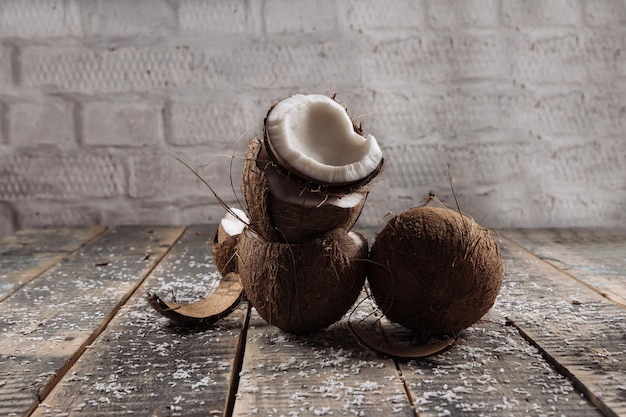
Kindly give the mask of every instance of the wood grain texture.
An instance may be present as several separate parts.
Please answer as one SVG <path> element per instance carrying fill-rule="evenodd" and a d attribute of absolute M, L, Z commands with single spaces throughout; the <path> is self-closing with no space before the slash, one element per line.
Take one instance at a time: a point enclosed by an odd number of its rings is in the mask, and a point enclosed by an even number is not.
<path fill-rule="evenodd" d="M 291 415 L 295 416 L 324 415 L 415 416 L 405 391 L 403 383 L 393 361 L 375 356 L 363 350 L 351 336 L 345 322 L 340 322 L 323 331 L 307 336 L 293 336 L 269 325 L 253 310 L 247 341 L 240 382 L 234 409 L 234 416 L 254 415 L 269 416 Z"/>
<path fill-rule="evenodd" d="M 214 229 L 210 226 L 190 227 L 164 259 L 147 278 L 143 286 L 120 311 L 105 330 L 35 412 L 33 416 L 45 416 L 51 413 L 72 413 L 91 416 L 118 416 L 131 413 L 135 416 L 188 416 L 221 415 L 227 402 L 232 368 L 242 324 L 243 311 L 239 310 L 210 328 L 198 329 L 179 327 L 157 313 L 146 301 L 146 290 L 170 296 L 174 293 L 179 301 L 189 301 L 205 297 L 219 282 L 220 277 L 213 262 L 208 241 Z"/>
<path fill-rule="evenodd" d="M 38 229 L 26 229 L 18 231 L 15 235 L 5 237 L 0 240 L 0 301 L 5 299 L 24 285 L 66 257 L 85 243 L 104 232 L 105 226 L 86 226 L 84 227 L 69 227 Z"/>
<path fill-rule="evenodd" d="M 122 227 L 108 231 L 97 239 L 74 253 L 61 263 L 24 287 L 0 304 L 0 361 L 2 365 L 0 369 L 0 415 L 24 414 L 46 396 L 49 391 L 99 333 L 119 308 L 137 288 L 143 278 L 169 249 L 184 230 L 180 227 L 145 227 Z"/>
<path fill-rule="evenodd" d="M 507 272 L 501 295 L 494 308 L 494 313 L 507 318 L 562 374 L 568 376 L 579 390 L 606 416 L 626 415 L 626 310 L 607 300 L 601 295 L 505 238 L 503 246 Z"/>
<path fill-rule="evenodd" d="M 626 230 L 586 229 L 519 229 L 502 231 L 503 235 L 511 239 L 546 262 L 571 275 L 587 285 L 595 289 L 606 298 L 621 305 L 626 307 Z"/>

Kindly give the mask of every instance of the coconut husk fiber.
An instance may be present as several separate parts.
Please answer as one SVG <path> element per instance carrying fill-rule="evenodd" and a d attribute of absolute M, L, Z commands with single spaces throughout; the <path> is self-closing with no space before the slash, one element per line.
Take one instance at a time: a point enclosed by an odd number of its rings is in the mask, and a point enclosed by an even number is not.
<path fill-rule="evenodd" d="M 349 310 L 356 300 L 365 281 L 366 265 L 368 246 L 364 237 L 354 232 L 349 233 L 342 229 L 335 229 L 308 243 L 292 244 L 269 242 L 257 235 L 252 229 L 248 228 L 242 234 L 237 250 L 239 258 L 239 272 L 242 285 L 249 300 L 261 316 L 269 323 L 289 332 L 296 333 L 308 333 L 324 328 L 338 320 Z M 360 243 L 355 242 L 353 236 L 357 236 Z"/>
<path fill-rule="evenodd" d="M 482 227 L 469 216 L 447 208 L 423 206 L 410 209 L 393 217 L 377 236 L 371 250 L 368 268 L 368 282 L 375 301 L 384 314 L 392 321 L 414 330 L 425 338 L 432 336 L 453 335 L 475 323 L 491 308 L 500 290 L 503 277 L 503 268 L 500 248 L 488 230 Z"/>

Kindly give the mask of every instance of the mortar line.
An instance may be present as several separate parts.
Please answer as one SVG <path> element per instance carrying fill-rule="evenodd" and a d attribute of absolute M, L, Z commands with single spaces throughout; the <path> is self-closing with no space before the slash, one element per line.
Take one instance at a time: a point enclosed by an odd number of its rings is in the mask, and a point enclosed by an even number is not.
<path fill-rule="evenodd" d="M 117 315 L 121 309 L 139 290 L 147 279 L 152 273 L 161 263 L 185 233 L 189 227 L 185 226 L 179 235 L 169 247 L 143 275 L 129 291 L 123 295 L 121 299 L 113 308 L 100 324 L 86 339 L 79 347 L 66 361 L 59 369 L 51 380 L 38 390 L 36 398 L 30 408 L 24 413 L 24 417 L 29 417 L 36 411 L 39 406 L 62 380 L 69 371 L 80 359 L 89 347 L 106 329 L 110 323 Z"/>

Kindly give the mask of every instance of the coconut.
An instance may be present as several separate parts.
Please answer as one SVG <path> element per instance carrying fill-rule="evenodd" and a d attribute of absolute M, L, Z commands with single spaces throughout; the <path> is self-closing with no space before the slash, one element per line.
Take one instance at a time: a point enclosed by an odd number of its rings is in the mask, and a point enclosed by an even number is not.
<path fill-rule="evenodd" d="M 236 247 L 241 233 L 249 221 L 246 214 L 242 210 L 235 208 L 231 208 L 221 220 L 216 231 L 211 238 L 211 249 L 215 264 L 219 272 L 223 276 L 230 272 L 237 272 Z"/>
<path fill-rule="evenodd" d="M 335 229 L 310 242 L 295 244 L 266 241 L 248 227 L 242 234 L 237 250 L 239 258 L 239 270 L 241 283 L 250 302 L 267 322 L 289 332 L 296 333 L 307 333 L 321 329 L 340 319 L 355 302 L 365 281 L 366 263 L 368 248 L 366 239 L 356 232 L 347 232 L 342 229 Z"/>
<path fill-rule="evenodd" d="M 281 172 L 269 157 L 262 142 L 257 138 L 253 138 L 249 143 L 244 163 L 242 189 L 250 220 L 251 227 L 261 236 L 268 241 L 277 242 L 299 243 L 313 240 L 331 230 L 339 228 L 349 231 L 359 218 L 369 191 L 368 185 L 363 185 L 346 194 L 312 191 Z"/>
<path fill-rule="evenodd" d="M 503 267 L 501 254 L 498 244 L 489 231 L 482 227 L 469 216 L 447 208 L 424 206 L 409 209 L 393 217 L 376 237 L 371 250 L 368 271 L 368 282 L 376 303 L 388 319 L 415 331 L 423 337 L 453 335 L 477 322 L 492 306 L 500 290 L 503 277 Z"/>

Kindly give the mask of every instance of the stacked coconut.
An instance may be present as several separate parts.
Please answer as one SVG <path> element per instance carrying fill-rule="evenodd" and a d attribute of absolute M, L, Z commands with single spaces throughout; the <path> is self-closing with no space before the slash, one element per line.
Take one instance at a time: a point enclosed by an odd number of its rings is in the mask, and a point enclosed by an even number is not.
<path fill-rule="evenodd" d="M 340 319 L 355 302 L 365 282 L 368 241 L 359 233 L 351 230 L 363 209 L 371 180 L 380 172 L 383 162 L 381 151 L 373 135 L 364 136 L 360 128 L 355 127 L 345 108 L 333 99 L 322 95 L 298 95 L 280 101 L 270 109 L 265 120 L 263 137 L 252 139 L 248 145 L 243 170 L 242 190 L 250 223 L 241 236 L 237 249 L 241 283 L 249 300 L 261 316 L 270 323 L 289 332 L 302 333 L 318 330 Z"/>
<path fill-rule="evenodd" d="M 247 213 L 232 208 L 222 221 L 212 241 L 213 255 L 223 278 L 216 292 L 206 300 L 186 305 L 165 302 L 153 295 L 149 296 L 150 303 L 163 314 L 175 320 L 188 323 L 211 323 L 229 312 L 238 305 L 243 293 L 266 321 L 288 332 L 305 333 L 321 329 L 340 319 L 353 305 L 360 293 L 367 277 L 374 300 L 389 319 L 413 331 L 423 340 L 433 336 L 454 335 L 479 320 L 493 304 L 501 286 L 503 273 L 501 254 L 496 241 L 489 232 L 459 210 L 425 205 L 409 209 L 393 217 L 377 236 L 370 254 L 366 238 L 352 229 L 362 211 L 372 180 L 380 173 L 384 161 L 376 139 L 355 125 L 342 105 L 327 96 L 297 94 L 281 101 L 271 107 L 265 119 L 262 137 L 250 140 L 244 158 L 242 189 Z"/>

